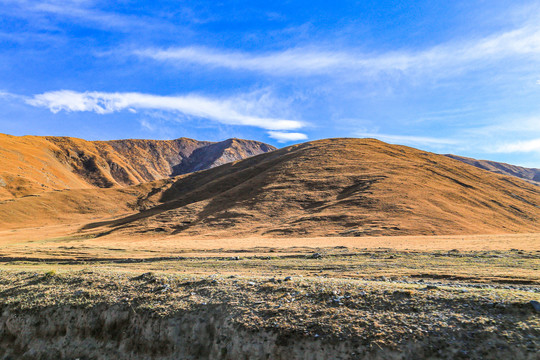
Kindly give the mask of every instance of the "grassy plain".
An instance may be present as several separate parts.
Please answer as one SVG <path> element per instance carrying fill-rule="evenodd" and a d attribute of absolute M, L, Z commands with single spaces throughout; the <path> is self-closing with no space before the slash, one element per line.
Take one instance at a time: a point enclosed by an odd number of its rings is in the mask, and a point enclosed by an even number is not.
<path fill-rule="evenodd" d="M 305 238 L 195 239 L 156 236 L 124 239 L 72 237 L 24 239 L 18 236 L 4 237 L 0 250 L 0 305 L 13 311 L 32 312 L 58 307 L 93 308 L 97 306 L 124 306 L 136 312 L 150 312 L 156 316 L 173 317 L 180 313 L 197 312 L 210 307 L 217 307 L 231 316 L 235 326 L 252 331 L 274 331 L 288 339 L 312 339 L 316 341 L 351 341 L 371 349 L 393 349 L 399 352 L 406 344 L 423 342 L 424 356 L 456 358 L 494 358 L 498 353 L 531 360 L 540 346 L 540 318 L 531 303 L 540 299 L 540 234 L 516 235 L 346 238 Z"/>

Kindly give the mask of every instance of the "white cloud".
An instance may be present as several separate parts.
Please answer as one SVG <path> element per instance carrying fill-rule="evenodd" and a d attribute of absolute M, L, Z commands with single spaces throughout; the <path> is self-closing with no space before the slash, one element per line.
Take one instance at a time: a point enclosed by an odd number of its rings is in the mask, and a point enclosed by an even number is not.
<path fill-rule="evenodd" d="M 158 110 L 182 114 L 188 116 L 204 118 L 220 122 L 225 124 L 254 126 L 270 130 L 291 130 L 303 127 L 304 123 L 300 121 L 268 116 L 271 110 L 268 106 L 276 102 L 266 94 L 260 95 L 257 99 L 252 96 L 240 96 L 223 99 L 215 99 L 196 95 L 174 96 L 165 96 L 137 93 L 78 92 L 66 90 L 42 93 L 26 100 L 27 104 L 39 107 L 45 107 L 54 113 L 61 111 L 76 112 L 94 112 L 100 114 L 107 114 L 124 110 Z"/>
<path fill-rule="evenodd" d="M 503 144 L 498 146 L 493 152 L 500 153 L 515 153 L 540 152 L 540 138 L 524 141 L 518 141 L 510 143 Z"/>
<path fill-rule="evenodd" d="M 302 133 L 298 133 L 294 132 L 294 133 L 275 131 L 269 131 L 268 133 L 270 137 L 277 140 L 281 143 L 293 141 L 306 140 L 308 139 L 307 135 Z"/>
<path fill-rule="evenodd" d="M 148 18 L 122 14 L 101 10 L 97 7 L 102 2 L 93 0 L 46 0 L 42 1 L 28 0 L 0 0 L 0 4 L 4 5 L 0 12 L 8 16 L 26 19 L 34 26 L 50 28 L 55 28 L 56 26 L 53 19 L 58 19 L 71 21 L 88 25 L 96 28 L 109 30 L 112 29 L 123 31 L 131 31 L 145 27 L 151 26 L 156 27 L 164 27 L 156 22 L 149 22 Z"/>
<path fill-rule="evenodd" d="M 256 55 L 248 53 L 229 51 L 223 51 L 201 47 L 186 47 L 182 48 L 174 48 L 162 50 L 156 49 L 150 49 L 135 51 L 135 54 L 144 57 L 152 58 L 156 60 L 181 62 L 197 64 L 215 67 L 221 67 L 236 70 L 246 70 L 263 72 L 284 75 L 298 73 L 325 72 L 332 68 L 340 67 L 350 62 L 347 54 L 317 51 L 312 51 L 304 49 L 291 49 L 280 52 Z"/>
<path fill-rule="evenodd" d="M 454 145 L 458 143 L 456 140 L 444 138 L 429 137 L 415 136 L 399 135 L 395 135 L 375 133 L 369 133 L 361 132 L 356 134 L 357 136 L 364 137 L 375 138 L 383 141 L 395 143 L 406 144 L 435 145 Z"/>
<path fill-rule="evenodd" d="M 20 96 L 15 94 L 0 90 L 0 98 L 11 99 L 19 99 L 24 98 Z"/>
<path fill-rule="evenodd" d="M 410 73 L 432 71 L 435 76 L 446 76 L 456 71 L 463 71 L 469 68 L 483 68 L 490 62 L 513 57 L 529 57 L 531 61 L 537 62 L 540 54 L 540 27 L 536 25 L 526 25 L 517 29 L 478 39 L 443 44 L 420 51 L 411 51 L 403 50 L 377 54 L 368 54 L 353 50 L 343 51 L 335 51 L 318 47 L 304 48 L 292 48 L 277 52 L 261 53 L 253 53 L 213 49 L 202 47 L 186 47 L 163 49 L 146 49 L 133 52 L 138 56 L 180 64 L 197 64 L 211 67 L 253 71 L 274 75 L 288 76 L 303 75 L 336 75 L 340 74 L 350 77 L 381 73 Z"/>

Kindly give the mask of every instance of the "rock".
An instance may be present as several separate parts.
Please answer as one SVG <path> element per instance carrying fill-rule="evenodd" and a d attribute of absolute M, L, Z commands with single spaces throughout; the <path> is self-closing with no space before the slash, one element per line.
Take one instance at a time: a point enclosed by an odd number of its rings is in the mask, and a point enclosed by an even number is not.
<path fill-rule="evenodd" d="M 421 290 L 433 290 L 438 289 L 438 287 L 434 285 L 427 285 L 426 287 Z"/>
<path fill-rule="evenodd" d="M 529 303 L 530 305 L 531 303 L 531 305 L 535 311 L 540 313 L 540 302 L 533 300 L 532 299 Z"/>
<path fill-rule="evenodd" d="M 170 290 L 170 286 L 169 284 L 165 284 L 163 285 L 158 287 L 154 289 L 154 292 L 158 292 L 163 293 L 169 290 Z"/>
<path fill-rule="evenodd" d="M 323 257 L 322 254 L 318 253 L 314 253 L 310 255 L 309 254 L 308 258 L 313 259 L 319 259 Z"/>
<path fill-rule="evenodd" d="M 286 276 L 288 277 L 285 277 L 283 281 L 289 281 L 293 278 L 290 276 Z"/>
<path fill-rule="evenodd" d="M 344 298 L 344 296 L 338 296 L 334 298 L 331 301 L 336 304 L 341 306 L 342 304 L 342 302 L 341 302 Z"/>

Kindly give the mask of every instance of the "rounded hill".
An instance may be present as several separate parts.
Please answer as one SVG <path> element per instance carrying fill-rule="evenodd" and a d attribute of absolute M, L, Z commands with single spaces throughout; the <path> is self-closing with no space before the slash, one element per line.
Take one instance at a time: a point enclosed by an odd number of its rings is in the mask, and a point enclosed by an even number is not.
<path fill-rule="evenodd" d="M 90 224 L 84 230 L 112 233 L 139 234 L 158 232 L 163 235 L 268 236 L 355 236 L 378 235 L 429 235 L 522 232 L 538 232 L 540 228 L 540 189 L 517 178 L 495 174 L 447 157 L 403 146 L 391 145 L 372 139 L 341 139 L 321 140 L 292 146 L 207 170 L 181 176 L 171 185 L 159 192 L 159 204 L 133 215 L 112 221 Z"/>

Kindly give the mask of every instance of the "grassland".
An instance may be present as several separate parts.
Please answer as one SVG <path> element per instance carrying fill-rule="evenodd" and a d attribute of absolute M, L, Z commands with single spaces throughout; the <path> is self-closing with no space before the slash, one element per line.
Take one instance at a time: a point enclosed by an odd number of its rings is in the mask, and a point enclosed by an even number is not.
<path fill-rule="evenodd" d="M 540 317 L 530 301 L 540 301 L 540 263 L 539 234 L 522 235 L 481 237 L 439 237 L 346 239 L 322 238 L 301 241 L 281 239 L 194 240 L 182 242 L 152 241 L 143 246 L 143 239 L 106 244 L 97 239 L 52 239 L 35 242 L 12 242 L 3 246 L 0 267 L 0 307 L 11 314 L 33 314 L 59 309 L 91 309 L 116 307 L 165 319 L 194 314 L 204 317 L 207 311 L 213 311 L 211 317 L 227 315 L 227 323 L 243 331 L 246 338 L 262 333 L 276 334 L 276 346 L 285 348 L 308 341 L 327 346 L 347 343 L 345 352 L 333 351 L 344 358 L 377 358 L 374 354 L 398 358 L 420 352 L 424 358 L 497 358 L 534 359 L 540 347 Z M 231 348 L 222 358 L 232 358 Z"/>

